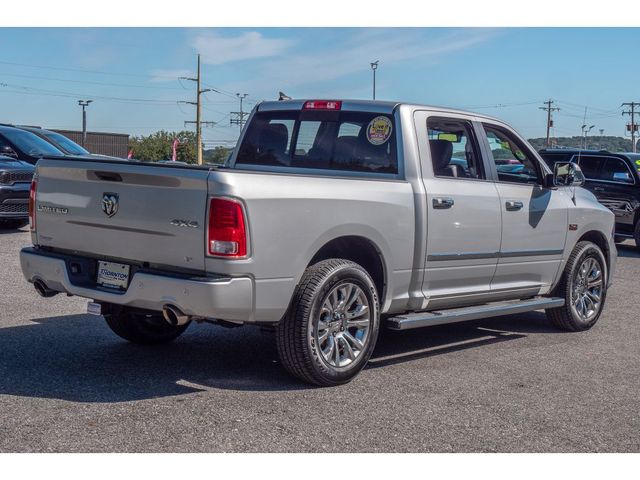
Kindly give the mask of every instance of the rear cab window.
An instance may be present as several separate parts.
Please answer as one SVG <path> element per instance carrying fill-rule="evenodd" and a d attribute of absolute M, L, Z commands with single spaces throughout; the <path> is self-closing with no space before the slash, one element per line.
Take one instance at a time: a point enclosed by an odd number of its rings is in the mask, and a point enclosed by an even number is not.
<path fill-rule="evenodd" d="M 399 171 L 398 167 L 396 137 L 396 127 L 393 115 L 373 112 L 310 110 L 293 110 L 279 111 L 255 112 L 237 153 L 236 166 L 278 167 L 396 175 Z"/>

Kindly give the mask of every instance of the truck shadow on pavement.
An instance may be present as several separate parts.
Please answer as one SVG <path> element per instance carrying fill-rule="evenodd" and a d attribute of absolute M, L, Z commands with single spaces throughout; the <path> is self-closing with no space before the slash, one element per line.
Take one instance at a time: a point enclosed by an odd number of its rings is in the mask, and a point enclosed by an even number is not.
<path fill-rule="evenodd" d="M 0 228 L 0 235 L 9 234 L 17 234 L 24 233 L 28 232 L 28 226 L 26 226 L 19 229 L 8 229 Z"/>
<path fill-rule="evenodd" d="M 273 335 L 251 327 L 228 329 L 220 327 L 192 325 L 185 334 L 172 344 L 153 347 L 136 346 L 119 339 L 108 328 L 102 319 L 84 314 L 33 320 L 32 324 L 0 328 L 0 394 L 44 398 L 53 398 L 77 402 L 123 402 L 181 395 L 214 389 L 252 391 L 277 391 L 306 389 L 310 387 L 289 376 L 278 362 Z M 530 333 L 558 333 L 548 325 L 543 313 L 530 313 L 522 315 L 402 332 L 383 331 L 368 368 L 372 369 L 448 353 L 526 337 Z"/>
<path fill-rule="evenodd" d="M 628 244 L 619 244 L 616 246 L 618 251 L 618 256 L 625 258 L 640 258 L 640 250 L 632 244 L 630 243 Z"/>

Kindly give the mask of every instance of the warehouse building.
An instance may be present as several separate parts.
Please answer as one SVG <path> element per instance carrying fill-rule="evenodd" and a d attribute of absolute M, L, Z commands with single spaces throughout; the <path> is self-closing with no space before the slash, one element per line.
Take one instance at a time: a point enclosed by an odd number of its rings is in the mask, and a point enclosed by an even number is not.
<path fill-rule="evenodd" d="M 118 157 L 123 158 L 127 158 L 129 147 L 129 135 L 125 134 L 101 132 L 87 132 L 85 145 L 83 145 L 85 149 L 94 154 L 98 154 Z M 50 129 L 61 134 L 81 145 L 83 144 L 81 131 Z"/>

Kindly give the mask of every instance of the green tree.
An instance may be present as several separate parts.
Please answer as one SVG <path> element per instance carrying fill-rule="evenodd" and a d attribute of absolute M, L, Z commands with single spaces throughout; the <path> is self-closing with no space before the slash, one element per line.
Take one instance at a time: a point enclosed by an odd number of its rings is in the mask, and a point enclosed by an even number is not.
<path fill-rule="evenodd" d="M 189 163 L 196 163 L 196 137 L 195 133 L 190 131 L 170 132 L 163 130 L 145 136 L 135 136 L 130 138 L 129 147 L 133 152 L 133 158 L 137 160 L 147 161 L 172 160 L 172 146 L 176 137 L 180 142 L 177 148 L 177 160 Z"/>
<path fill-rule="evenodd" d="M 215 148 L 204 151 L 203 156 L 204 162 L 208 163 L 217 164 L 224 164 L 232 150 L 232 149 L 220 146 L 216 146 Z"/>

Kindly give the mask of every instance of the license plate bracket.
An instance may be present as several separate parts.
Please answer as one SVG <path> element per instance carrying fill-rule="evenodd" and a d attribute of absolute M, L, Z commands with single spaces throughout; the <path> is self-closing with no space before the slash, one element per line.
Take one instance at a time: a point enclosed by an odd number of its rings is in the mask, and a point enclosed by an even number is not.
<path fill-rule="evenodd" d="M 117 290 L 126 290 L 128 286 L 130 273 L 130 266 L 128 265 L 114 262 L 98 261 L 97 286 Z"/>

